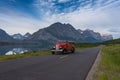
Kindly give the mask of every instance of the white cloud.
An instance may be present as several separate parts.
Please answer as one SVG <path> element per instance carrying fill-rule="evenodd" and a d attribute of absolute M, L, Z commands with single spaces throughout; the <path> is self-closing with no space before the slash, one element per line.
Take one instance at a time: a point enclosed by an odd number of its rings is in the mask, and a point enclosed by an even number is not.
<path fill-rule="evenodd" d="M 1 16 L 0 19 L 0 25 L 1 23 L 0 28 L 1 28 L 5 30 L 11 34 L 17 33 L 19 32 L 23 34 L 27 33 L 25 32 L 30 32 L 32 33 L 38 30 L 39 29 L 49 26 L 49 25 L 54 23 L 55 22 L 69 23 L 73 25 L 76 29 L 81 29 L 83 30 L 88 28 L 101 33 L 104 34 L 114 34 L 112 35 L 116 38 L 119 37 L 119 32 L 114 33 L 109 30 L 114 28 L 113 27 L 115 28 L 113 29 L 119 29 L 120 21 L 120 14 L 119 16 L 120 12 L 116 10 L 118 9 L 107 10 L 107 9 L 100 11 L 102 10 L 83 9 L 84 10 L 79 10 L 69 13 L 53 14 L 52 14 L 48 12 L 47 11 L 45 15 L 43 16 L 45 17 L 40 20 L 37 20 L 29 17 L 28 15 L 27 17 L 15 16 L 14 17 L 12 16 L 0 15 Z"/>
<path fill-rule="evenodd" d="M 50 24 L 56 22 L 68 23 L 72 24 L 75 28 L 80 29 L 87 29 L 87 28 L 100 32 L 102 34 L 113 34 L 113 35 L 115 38 L 119 37 L 120 33 L 120 32 L 116 32 L 116 34 L 114 34 L 111 32 L 108 30 L 114 27 L 115 29 L 119 29 L 120 25 L 120 15 L 119 15 L 120 13 L 119 8 L 102 8 L 101 10 L 101 8 L 96 10 L 90 9 L 84 9 L 78 10 L 70 13 L 66 13 L 56 14 L 50 15 L 48 14 L 44 19 L 46 20 L 44 20 L 45 22 Z"/>
<path fill-rule="evenodd" d="M 64 3 L 72 0 L 58 0 L 59 3 Z"/>
<path fill-rule="evenodd" d="M 27 32 L 33 33 L 34 32 L 40 29 L 40 28 L 44 28 L 45 26 L 49 26 L 47 24 L 43 22 L 29 17 L 26 17 L 22 16 L 24 17 L 18 16 L 12 16 L 14 15 L 9 16 L 1 14 L 0 15 L 0 28 L 8 32 L 8 33 L 12 35 L 12 34 L 19 33 L 25 34 Z"/>
<path fill-rule="evenodd" d="M 17 15 L 19 14 L 15 15 L 8 16 L 6 15 L 0 14 L 0 28 L 4 29 L 5 30 L 11 34 L 17 33 L 19 32 L 23 34 L 27 32 L 27 31 L 32 33 L 38 30 L 38 29 L 46 27 L 55 22 L 69 23 L 73 25 L 76 29 L 81 29 L 83 30 L 88 28 L 94 30 L 103 34 L 109 33 L 107 34 L 113 34 L 113 35 L 115 38 L 120 37 L 120 32 L 118 31 L 113 33 L 110 29 L 120 30 L 120 10 L 120 6 L 118 4 L 120 1 L 116 1 L 112 2 L 114 0 L 108 0 L 103 7 L 101 7 L 102 3 L 105 0 L 99 0 L 96 2 L 96 6 L 92 7 L 91 8 L 91 3 L 86 6 L 83 7 L 85 8 L 78 7 L 78 9 L 72 12 L 68 13 L 63 12 L 58 14 L 53 12 L 52 14 L 51 8 L 52 9 L 55 11 L 59 10 L 55 7 L 53 2 L 51 2 L 56 0 L 48 0 L 48 2 L 47 2 L 44 0 L 37 0 L 35 4 L 34 2 L 34 6 L 35 6 L 39 9 L 40 7 L 40 11 L 37 12 L 42 13 L 42 19 L 38 20 L 31 18 L 29 14 L 29 17 L 28 15 L 24 17 Z M 71 1 L 69 0 L 60 0 L 58 1 L 64 2 Z M 71 9 L 70 7 L 71 11 L 72 11 L 72 6 Z M 102 2 L 99 2 L 100 1 Z"/>

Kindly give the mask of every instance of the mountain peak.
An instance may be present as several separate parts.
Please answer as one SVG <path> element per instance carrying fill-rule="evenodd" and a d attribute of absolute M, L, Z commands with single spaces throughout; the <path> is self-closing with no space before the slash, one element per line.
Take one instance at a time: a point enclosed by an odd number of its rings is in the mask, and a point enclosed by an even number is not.
<path fill-rule="evenodd" d="M 27 32 L 25 35 L 23 35 L 19 33 L 12 35 L 13 38 L 17 40 L 23 40 L 28 38 L 32 35 L 31 34 Z"/>
<path fill-rule="evenodd" d="M 4 31 L 5 30 L 0 29 L 0 40 L 13 40 L 13 39 L 9 34 Z"/>
<path fill-rule="evenodd" d="M 12 35 L 13 38 L 17 40 L 23 40 L 23 36 L 19 33 Z"/>
<path fill-rule="evenodd" d="M 113 36 L 110 34 L 103 34 L 102 37 L 104 41 L 111 40 L 113 40 Z"/>
<path fill-rule="evenodd" d="M 63 23 L 58 22 L 54 23 L 51 25 L 50 24 L 50 28 L 52 25 L 52 27 L 56 26 L 60 26 L 64 24 L 61 24 Z"/>
<path fill-rule="evenodd" d="M 23 36 L 26 38 L 30 37 L 32 35 L 28 32 Z"/>
<path fill-rule="evenodd" d="M 55 27 L 59 28 L 64 27 L 69 27 L 73 28 L 73 26 L 71 24 L 67 23 L 68 24 L 64 23 L 57 22 L 55 23 L 54 23 L 48 27 L 50 27 L 57 28 Z"/>
<path fill-rule="evenodd" d="M 99 42 L 104 41 L 104 40 L 100 33 L 96 32 L 93 32 L 95 31 L 89 29 L 83 30 L 76 30 L 71 24 L 67 23 L 68 24 L 64 23 L 57 22 L 45 28 L 41 29 L 33 34 L 30 39 L 36 40 L 34 39 L 41 40 L 47 40 L 48 42 L 50 41 L 61 40 L 59 39 L 65 40 L 69 40 L 79 42 Z M 107 39 L 111 39 L 109 38 L 107 38 Z M 105 37 L 106 39 L 106 35 Z"/>
<path fill-rule="evenodd" d="M 66 23 L 63 24 L 59 22 L 57 22 L 53 24 L 48 27 L 41 29 L 37 32 L 32 35 L 31 38 L 33 39 L 37 39 L 37 38 L 41 39 L 45 38 L 47 40 L 52 40 L 52 39 L 56 40 L 56 39 L 71 40 L 78 41 L 78 39 L 79 37 L 77 36 L 80 36 L 78 31 L 70 24 L 64 24 Z"/>
<path fill-rule="evenodd" d="M 93 32 L 94 32 L 94 31 L 90 29 L 87 29 L 83 31 Z"/>
<path fill-rule="evenodd" d="M 52 23 L 55 24 L 63 24 L 60 22 L 54 22 L 56 23 Z"/>

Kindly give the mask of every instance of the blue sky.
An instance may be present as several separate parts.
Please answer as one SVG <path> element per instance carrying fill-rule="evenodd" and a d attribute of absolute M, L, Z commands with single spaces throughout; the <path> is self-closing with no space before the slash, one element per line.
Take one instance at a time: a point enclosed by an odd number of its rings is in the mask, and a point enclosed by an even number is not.
<path fill-rule="evenodd" d="M 69 23 L 73 25 L 76 29 L 80 29 L 84 30 L 87 29 L 91 29 L 102 34 L 111 34 L 115 37 L 113 38 L 120 38 L 120 0 L 0 0 L 0 28 L 5 30 L 6 31 L 11 35 L 17 33 L 25 34 L 27 32 L 33 33 L 39 29 L 46 27 L 56 22 Z"/>

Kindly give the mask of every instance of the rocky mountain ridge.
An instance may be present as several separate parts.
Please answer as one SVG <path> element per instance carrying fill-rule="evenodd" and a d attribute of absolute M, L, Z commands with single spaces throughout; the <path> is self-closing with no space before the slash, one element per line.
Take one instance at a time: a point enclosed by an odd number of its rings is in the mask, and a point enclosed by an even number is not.
<path fill-rule="evenodd" d="M 30 37 L 31 35 L 31 34 L 27 32 L 25 35 L 23 35 L 19 33 L 12 35 L 13 39 L 18 40 L 24 40 Z"/>
<path fill-rule="evenodd" d="M 104 35 L 104 38 L 103 35 L 102 37 L 100 33 L 96 32 L 95 32 L 92 30 L 87 29 L 85 30 L 84 31 L 79 29 L 80 30 L 76 30 L 71 24 L 63 24 L 59 22 L 55 23 L 45 28 L 39 30 L 33 34 L 32 33 L 31 37 L 28 38 L 31 40 L 45 40 L 49 42 L 52 42 L 56 40 L 69 40 L 77 42 L 93 42 L 91 43 L 98 42 L 102 42 L 108 40 L 108 38 L 106 40 Z M 110 40 L 114 38 L 112 37 L 110 38 L 109 39 Z"/>
<path fill-rule="evenodd" d="M 6 32 L 4 30 L 0 29 L 0 41 L 9 41 L 14 39 Z"/>
<path fill-rule="evenodd" d="M 103 36 L 99 33 L 89 29 L 84 30 L 78 29 L 78 30 L 74 28 L 71 24 L 63 24 L 59 22 L 58 22 L 56 23 L 55 23 L 45 28 L 41 29 L 40 29 L 31 35 L 30 33 L 26 33 L 25 35 L 22 35 L 18 33 L 19 34 L 15 34 L 11 36 L 7 33 L 4 30 L 0 29 L 0 40 L 23 40 L 34 41 L 43 42 L 44 40 L 44 43 L 49 42 L 47 43 L 52 43 L 57 40 L 68 40 L 78 42 L 91 42 L 89 43 L 102 42 L 107 40 L 111 40 L 113 39 L 112 35 L 103 35 Z"/>

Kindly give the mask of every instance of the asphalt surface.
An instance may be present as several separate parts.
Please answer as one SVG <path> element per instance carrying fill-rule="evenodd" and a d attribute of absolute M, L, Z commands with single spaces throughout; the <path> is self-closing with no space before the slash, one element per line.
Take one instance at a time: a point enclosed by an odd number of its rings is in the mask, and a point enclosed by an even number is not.
<path fill-rule="evenodd" d="M 101 47 L 99 46 L 100 47 L 91 48 L 80 51 L 75 51 L 77 52 L 73 54 L 57 55 L 49 55 L 39 56 L 28 58 L 13 60 L 0 62 L 0 80 L 85 80 L 86 77 L 94 62 Z"/>

